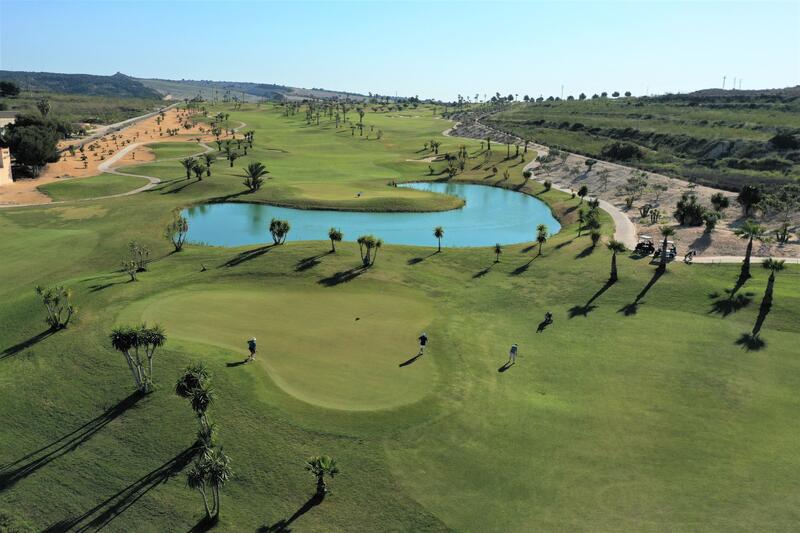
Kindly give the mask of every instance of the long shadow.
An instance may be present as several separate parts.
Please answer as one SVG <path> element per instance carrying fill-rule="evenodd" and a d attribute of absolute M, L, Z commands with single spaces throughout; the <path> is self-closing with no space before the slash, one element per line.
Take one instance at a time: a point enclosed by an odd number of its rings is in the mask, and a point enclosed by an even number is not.
<path fill-rule="evenodd" d="M 186 180 L 186 183 L 178 187 L 173 188 L 168 190 L 161 191 L 161 194 L 174 194 L 180 192 L 191 185 L 198 183 L 201 180 Z"/>
<path fill-rule="evenodd" d="M 363 266 L 358 266 L 345 271 L 340 271 L 328 277 L 320 279 L 318 283 L 327 287 L 331 287 L 351 281 L 366 272 L 367 268 Z"/>
<path fill-rule="evenodd" d="M 152 470 L 94 507 L 80 515 L 57 522 L 45 529 L 43 533 L 53 533 L 67 531 L 83 532 L 88 531 L 98 531 L 106 526 L 129 508 L 152 489 L 174 477 L 185 468 L 199 451 L 198 447 L 190 446 L 158 467 Z"/>
<path fill-rule="evenodd" d="M 497 369 L 499 373 L 503 373 L 510 369 L 515 363 L 507 362 Z"/>
<path fill-rule="evenodd" d="M 244 359 L 244 360 L 226 363 L 226 367 L 231 368 L 240 366 L 246 364 L 248 361 L 248 359 Z"/>
<path fill-rule="evenodd" d="M 474 279 L 478 279 L 488 274 L 491 270 L 493 265 L 491 265 L 473 274 L 472 278 Z"/>
<path fill-rule="evenodd" d="M 579 253 L 575 256 L 575 259 L 579 259 L 587 257 L 593 253 L 596 247 L 595 245 L 591 244 L 585 248 Z"/>
<path fill-rule="evenodd" d="M 256 258 L 270 251 L 275 245 L 271 244 L 242 252 L 236 255 L 236 256 L 222 264 L 221 267 L 233 267 Z"/>
<path fill-rule="evenodd" d="M 415 265 L 420 263 L 431 257 L 435 256 L 436 255 L 441 252 L 437 250 L 428 255 L 423 257 L 421 256 L 409 259 L 407 262 L 408 265 Z"/>
<path fill-rule="evenodd" d="M 766 298 L 763 298 L 759 308 L 759 313 L 751 333 L 752 337 L 758 338 L 762 327 L 765 320 L 771 309 L 772 302 Z"/>
<path fill-rule="evenodd" d="M 89 440 L 104 427 L 136 404 L 142 396 L 137 392 L 128 396 L 95 418 L 49 444 L 29 453 L 13 462 L 0 466 L 0 492 L 10 488 L 19 481 L 34 473 L 51 462 L 78 448 Z"/>
<path fill-rule="evenodd" d="M 297 263 L 295 267 L 295 272 L 300 272 L 308 270 L 320 264 L 321 262 L 319 259 L 323 257 L 332 253 L 329 249 L 327 252 L 304 258 L 300 259 Z"/>
<path fill-rule="evenodd" d="M 521 265 L 509 273 L 509 275 L 516 276 L 520 275 L 527 271 L 532 263 L 538 256 L 538 255 L 530 259 L 528 262 Z"/>
<path fill-rule="evenodd" d="M 605 283 L 583 306 L 577 305 L 568 310 L 569 318 L 573 318 L 579 316 L 588 317 L 589 313 L 598 307 L 592 303 L 598 298 L 615 283 L 609 279 Z"/>
<path fill-rule="evenodd" d="M 288 532 L 292 530 L 289 527 L 292 523 L 322 502 L 324 498 L 320 497 L 315 494 L 287 519 L 282 519 L 275 523 L 269 526 L 263 526 L 256 530 L 259 533 L 267 533 Z"/>
<path fill-rule="evenodd" d="M 187 533 L 204 533 L 212 529 L 217 526 L 219 521 L 217 517 L 211 517 L 203 516 Z"/>
<path fill-rule="evenodd" d="M 127 280 L 106 283 L 100 284 L 91 285 L 89 288 L 89 292 L 98 292 L 111 287 L 117 285 L 127 284 L 131 279 L 125 279 Z"/>
<path fill-rule="evenodd" d="M 539 245 L 537 244 L 533 244 L 529 245 L 520 250 L 520 253 L 527 253 L 535 249 Z"/>
<path fill-rule="evenodd" d="M 251 194 L 252 192 L 248 190 L 244 190 L 239 192 L 217 197 L 214 197 L 207 200 L 206 203 L 220 203 L 228 201 L 239 197 L 243 195 Z"/>
<path fill-rule="evenodd" d="M 555 246 L 555 249 L 560 249 L 570 244 L 574 241 L 574 239 L 570 239 L 570 240 L 565 241 Z"/>
<path fill-rule="evenodd" d="M 51 336 L 55 331 L 51 329 L 47 329 L 30 338 L 9 347 L 0 352 L 0 360 L 2 360 L 11 357 L 24 350 Z"/>
<path fill-rule="evenodd" d="M 617 311 L 622 313 L 626 316 L 630 316 L 635 314 L 638 312 L 638 308 L 643 302 L 641 301 L 652 287 L 666 271 L 662 269 L 656 269 L 652 277 L 636 297 L 634 301 L 624 306 Z"/>
<path fill-rule="evenodd" d="M 399 367 L 403 367 L 408 366 L 412 364 L 423 355 L 419 353 L 407 360 L 402 363 L 399 364 Z"/>

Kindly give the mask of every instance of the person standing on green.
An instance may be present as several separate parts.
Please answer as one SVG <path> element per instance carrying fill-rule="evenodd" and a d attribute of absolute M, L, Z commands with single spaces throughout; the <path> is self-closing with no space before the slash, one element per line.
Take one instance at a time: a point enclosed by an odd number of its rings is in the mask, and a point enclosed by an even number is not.
<path fill-rule="evenodd" d="M 247 341 L 250 354 L 247 360 L 249 362 L 254 360 L 255 358 L 257 348 L 256 343 L 256 338 L 254 337 Z"/>

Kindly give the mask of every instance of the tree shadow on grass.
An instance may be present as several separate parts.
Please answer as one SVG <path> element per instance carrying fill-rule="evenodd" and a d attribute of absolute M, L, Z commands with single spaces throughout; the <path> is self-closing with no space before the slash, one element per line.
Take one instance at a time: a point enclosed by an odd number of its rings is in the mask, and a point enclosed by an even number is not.
<path fill-rule="evenodd" d="M 277 245 L 271 244 L 242 252 L 221 265 L 223 267 L 233 267 L 261 256 L 269 251 Z"/>
<path fill-rule="evenodd" d="M 74 450 L 89 440 L 104 427 L 136 404 L 142 396 L 139 392 L 131 394 L 93 419 L 78 428 L 47 445 L 27 454 L 13 462 L 0 466 L 0 493 L 48 464 Z"/>
<path fill-rule="evenodd" d="M 328 277 L 320 279 L 318 283 L 327 287 L 331 287 L 351 281 L 367 271 L 367 268 L 363 266 L 358 266 L 345 271 L 338 272 Z"/>
<path fill-rule="evenodd" d="M 574 241 L 574 239 L 570 239 L 568 240 L 563 242 L 556 245 L 555 248 L 556 249 L 560 249 L 570 244 Z"/>
<path fill-rule="evenodd" d="M 652 287 L 666 271 L 665 269 L 659 269 L 656 269 L 652 277 L 636 297 L 634 301 L 624 306 L 617 311 L 622 313 L 626 316 L 635 315 L 638 311 L 638 306 L 645 302 L 641 301 Z"/>
<path fill-rule="evenodd" d="M 319 259 L 323 257 L 332 253 L 329 249 L 327 252 L 304 258 L 300 259 L 297 263 L 295 267 L 295 272 L 300 272 L 308 270 L 320 264 L 321 262 Z"/>
<path fill-rule="evenodd" d="M 576 254 L 575 259 L 581 259 L 587 257 L 592 254 L 595 250 L 596 246 L 594 244 L 590 244 L 580 252 L 581 253 Z"/>
<path fill-rule="evenodd" d="M 187 533 L 204 533 L 214 528 L 218 525 L 219 521 L 218 517 L 213 517 L 203 516 Z"/>
<path fill-rule="evenodd" d="M 472 278 L 474 279 L 478 279 L 488 274 L 491 270 L 494 265 L 494 262 L 493 264 L 473 274 Z"/>
<path fill-rule="evenodd" d="M 435 256 L 436 255 L 441 252 L 437 250 L 426 256 L 421 256 L 409 259 L 407 262 L 408 265 L 415 265 L 420 263 L 431 257 Z"/>
<path fill-rule="evenodd" d="M 752 330 L 750 333 L 743 333 L 735 343 L 741 346 L 748 351 L 757 351 L 763 349 L 767 343 L 760 337 L 760 333 L 766 318 L 771 309 L 772 303 L 766 297 L 762 299 L 757 318 Z"/>
<path fill-rule="evenodd" d="M 48 329 L 37 334 L 32 337 L 7 348 L 0 352 L 0 360 L 2 360 L 11 357 L 24 350 L 51 336 L 55 331 L 51 329 Z"/>
<path fill-rule="evenodd" d="M 720 314 L 723 318 L 748 306 L 752 301 L 753 293 L 738 294 L 726 289 L 725 291 L 729 293 L 727 297 L 719 298 L 711 303 L 711 309 L 707 312 L 710 314 Z M 718 298 L 719 294 L 710 294 L 709 298 Z"/>
<path fill-rule="evenodd" d="M 191 179 L 189 180 L 184 180 L 184 183 L 180 186 L 169 189 L 165 188 L 159 192 L 162 194 L 175 194 L 180 192 L 191 185 L 198 183 L 198 182 L 202 180 Z"/>
<path fill-rule="evenodd" d="M 44 533 L 52 533 L 66 531 L 98 531 L 106 526 L 129 508 L 152 489 L 174 477 L 185 468 L 200 450 L 193 445 L 184 450 L 158 467 L 152 470 L 94 507 L 88 510 L 81 515 L 57 522 L 46 529 Z"/>
<path fill-rule="evenodd" d="M 579 316 L 588 317 L 588 314 L 598 307 L 592 303 L 598 298 L 615 283 L 609 279 L 605 283 L 584 305 L 578 305 L 574 306 L 568 310 L 569 319 Z"/>
<path fill-rule="evenodd" d="M 536 255 L 528 261 L 515 269 L 509 273 L 509 275 L 516 276 L 520 275 L 526 272 L 529 268 L 532 263 L 539 255 Z"/>
<path fill-rule="evenodd" d="M 315 494 L 310 498 L 296 511 L 287 519 L 282 519 L 275 523 L 269 526 L 265 525 L 256 530 L 259 533 L 275 533 L 279 532 L 283 533 L 287 533 L 291 531 L 290 526 L 293 522 L 321 503 L 325 498 Z"/>

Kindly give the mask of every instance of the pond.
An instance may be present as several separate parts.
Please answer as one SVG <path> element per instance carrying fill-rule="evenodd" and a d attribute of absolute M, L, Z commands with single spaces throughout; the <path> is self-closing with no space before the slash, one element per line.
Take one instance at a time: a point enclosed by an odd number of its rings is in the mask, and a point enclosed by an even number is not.
<path fill-rule="evenodd" d="M 536 226 L 544 223 L 552 235 L 560 230 L 560 224 L 553 216 L 548 205 L 536 198 L 526 194 L 490 186 L 458 183 L 408 183 L 400 186 L 421 190 L 458 196 L 467 202 L 461 209 L 438 212 L 388 213 L 292 209 L 260 204 L 234 203 L 204 204 L 185 209 L 183 214 L 189 221 L 188 241 L 217 246 L 237 246 L 271 242 L 268 226 L 273 217 L 288 220 L 291 226 L 287 241 L 326 240 L 329 228 L 335 227 L 341 230 L 346 241 L 355 241 L 360 235 L 373 234 L 388 244 L 436 246 L 433 230 L 436 226 L 442 226 L 445 232 L 442 247 L 467 247 L 492 246 L 496 243 L 511 244 L 535 240 Z"/>

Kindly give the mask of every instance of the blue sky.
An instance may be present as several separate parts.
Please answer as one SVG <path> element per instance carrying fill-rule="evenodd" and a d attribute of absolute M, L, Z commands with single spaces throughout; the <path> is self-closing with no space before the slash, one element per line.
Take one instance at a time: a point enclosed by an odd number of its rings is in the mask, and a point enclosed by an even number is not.
<path fill-rule="evenodd" d="M 438 98 L 499 92 L 533 96 L 571 94 L 630 90 L 635 94 L 672 92 L 722 86 L 722 77 L 743 79 L 742 88 L 780 87 L 800 84 L 800 0 L 778 2 L 762 1 L 701 1 L 423 2 L 240 2 L 138 1 L 55 2 L 0 0 L 0 69 L 109 74 L 119 71 L 139 77 L 235 80 Z"/>

